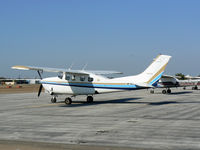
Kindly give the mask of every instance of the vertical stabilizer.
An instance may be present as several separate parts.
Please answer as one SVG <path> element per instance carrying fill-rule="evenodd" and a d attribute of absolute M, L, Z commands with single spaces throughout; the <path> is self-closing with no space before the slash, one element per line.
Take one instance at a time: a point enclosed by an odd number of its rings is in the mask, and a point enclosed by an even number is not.
<path fill-rule="evenodd" d="M 152 85 L 154 86 L 156 84 L 163 74 L 166 67 L 171 57 L 172 56 L 166 55 L 158 55 L 154 60 L 152 63 L 143 73 L 139 74 L 140 77 L 143 81 L 144 82 L 148 84 L 148 85 Z"/>

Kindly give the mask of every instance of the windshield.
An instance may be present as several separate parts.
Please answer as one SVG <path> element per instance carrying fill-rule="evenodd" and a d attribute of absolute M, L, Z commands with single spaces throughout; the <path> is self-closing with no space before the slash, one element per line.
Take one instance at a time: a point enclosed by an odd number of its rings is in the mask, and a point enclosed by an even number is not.
<path fill-rule="evenodd" d="M 62 79 L 63 78 L 63 74 L 61 73 L 59 73 L 58 76 L 58 78 Z"/>

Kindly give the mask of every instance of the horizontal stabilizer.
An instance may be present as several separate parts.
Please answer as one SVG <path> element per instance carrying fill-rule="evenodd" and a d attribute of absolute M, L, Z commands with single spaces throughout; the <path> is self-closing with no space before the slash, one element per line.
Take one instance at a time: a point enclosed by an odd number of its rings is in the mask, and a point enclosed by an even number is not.
<path fill-rule="evenodd" d="M 139 87 L 152 88 L 153 86 L 146 83 L 138 83 L 135 85 Z"/>

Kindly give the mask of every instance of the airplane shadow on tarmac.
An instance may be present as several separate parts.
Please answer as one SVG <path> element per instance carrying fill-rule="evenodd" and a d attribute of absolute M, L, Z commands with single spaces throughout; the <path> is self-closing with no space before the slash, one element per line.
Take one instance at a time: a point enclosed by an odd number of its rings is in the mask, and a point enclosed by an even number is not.
<path fill-rule="evenodd" d="M 192 104 L 197 103 L 195 104 L 200 104 L 200 100 L 199 102 L 197 101 L 182 101 L 184 102 L 180 101 L 162 101 L 160 102 L 154 102 L 148 103 L 148 105 L 152 105 L 156 106 L 157 105 L 161 105 L 174 104 Z"/>
<path fill-rule="evenodd" d="M 71 105 L 62 105 L 59 107 L 75 107 L 86 106 L 90 106 L 104 104 L 113 104 L 111 103 L 116 104 L 132 104 L 136 103 L 133 101 L 138 100 L 143 98 L 120 98 L 122 99 L 117 99 L 102 101 L 94 101 L 93 103 L 89 103 L 82 101 L 73 101 Z"/>
<path fill-rule="evenodd" d="M 177 92 L 173 92 L 172 90 L 172 93 L 166 95 L 181 95 L 185 94 L 194 93 L 191 91 L 187 91 Z M 164 95 L 161 93 L 156 93 L 154 94 L 159 94 Z"/>
<path fill-rule="evenodd" d="M 181 92 L 173 92 L 169 94 L 171 95 L 180 95 L 185 94 L 194 93 L 191 91 L 185 91 Z"/>
<path fill-rule="evenodd" d="M 196 103 L 200 104 L 200 101 L 188 101 L 190 100 L 186 101 L 167 101 L 151 102 L 138 101 L 136 100 L 140 100 L 143 98 L 140 97 L 136 98 L 127 98 L 115 99 L 103 101 L 95 101 L 92 103 L 88 103 L 84 101 L 72 101 L 74 102 L 70 105 L 66 105 L 64 104 L 59 106 L 62 107 L 74 107 L 91 106 L 103 104 L 144 104 L 154 106 L 166 105 L 171 104 L 189 104 Z M 184 94 L 191 93 L 193 92 L 176 92 L 179 94 Z M 65 103 L 63 102 L 58 102 L 61 103 Z M 174 94 L 175 96 L 175 93 Z"/>

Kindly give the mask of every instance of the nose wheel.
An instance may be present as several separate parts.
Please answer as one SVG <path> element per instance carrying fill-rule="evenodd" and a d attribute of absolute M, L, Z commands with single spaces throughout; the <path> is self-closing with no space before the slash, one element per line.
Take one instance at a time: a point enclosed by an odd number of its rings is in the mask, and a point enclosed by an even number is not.
<path fill-rule="evenodd" d="M 51 100 L 52 103 L 56 103 L 57 101 L 56 97 L 52 97 Z"/>

